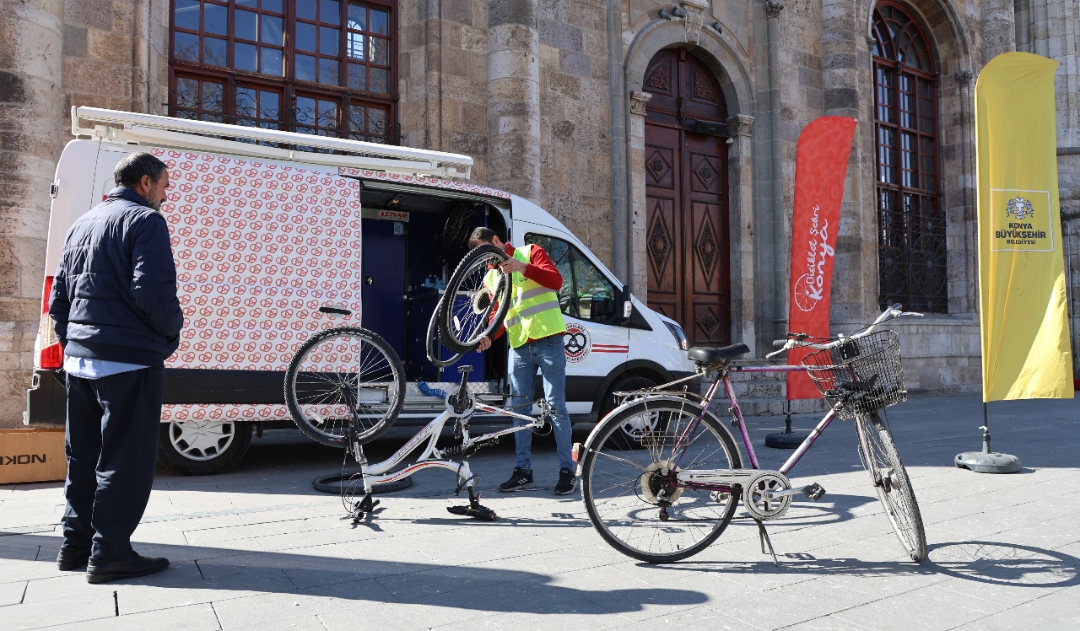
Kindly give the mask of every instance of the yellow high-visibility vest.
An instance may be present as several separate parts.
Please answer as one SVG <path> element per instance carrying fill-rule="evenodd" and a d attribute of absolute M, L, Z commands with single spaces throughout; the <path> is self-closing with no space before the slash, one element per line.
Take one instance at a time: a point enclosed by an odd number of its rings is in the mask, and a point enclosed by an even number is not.
<path fill-rule="evenodd" d="M 512 273 L 511 278 L 512 287 L 509 305 L 504 322 L 509 343 L 512 348 L 517 348 L 523 345 L 530 339 L 540 339 L 565 332 L 565 326 L 557 293 L 526 277 L 521 273 Z M 526 264 L 529 264 L 532 245 L 528 245 L 515 249 L 514 258 Z M 485 279 L 485 284 L 493 288 L 498 281 L 496 270 L 492 270 Z"/>

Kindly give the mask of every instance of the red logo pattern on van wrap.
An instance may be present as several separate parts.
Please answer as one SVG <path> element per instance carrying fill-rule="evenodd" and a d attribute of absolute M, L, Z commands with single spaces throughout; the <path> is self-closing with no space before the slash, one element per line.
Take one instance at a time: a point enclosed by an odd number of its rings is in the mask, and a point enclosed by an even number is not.
<path fill-rule="evenodd" d="M 185 318 L 179 349 L 166 363 L 166 368 L 285 371 L 295 351 L 312 333 L 344 324 L 317 310 L 320 306 L 333 304 L 353 310 L 357 317 L 347 316 L 344 323 L 358 318 L 361 309 L 360 276 L 361 228 L 359 181 L 299 167 L 165 149 L 151 150 L 168 165 L 172 186 L 163 213 L 168 222 L 177 269 L 178 291 Z M 189 404 L 163 406 L 163 421 L 212 420 L 261 420 L 289 418 L 286 406 L 278 404 Z M 333 360 L 344 366 L 355 360 L 345 354 Z"/>
<path fill-rule="evenodd" d="M 505 199 L 511 199 L 511 194 L 501 190 L 477 185 L 457 180 L 413 175 L 408 175 L 348 167 L 339 167 L 338 171 L 340 175 L 415 185 L 466 192 Z"/>

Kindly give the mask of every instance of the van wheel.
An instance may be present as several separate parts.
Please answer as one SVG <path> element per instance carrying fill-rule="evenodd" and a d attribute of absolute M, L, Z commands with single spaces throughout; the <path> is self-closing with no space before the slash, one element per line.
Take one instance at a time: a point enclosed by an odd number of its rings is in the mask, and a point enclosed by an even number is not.
<path fill-rule="evenodd" d="M 614 393 L 619 392 L 642 390 L 652 388 L 658 385 L 654 380 L 638 375 L 630 375 L 616 380 L 609 390 L 601 407 L 600 416 L 601 421 L 617 406 Z M 643 430 L 647 429 L 652 431 L 664 429 L 654 426 L 647 428 L 640 426 L 640 416 L 628 420 L 624 427 L 620 427 L 625 437 L 631 439 L 628 444 L 641 444 L 633 439 L 640 439 Z"/>
<path fill-rule="evenodd" d="M 208 475 L 224 472 L 238 463 L 247 451 L 252 439 L 252 425 L 246 422 L 214 421 L 186 421 L 165 423 L 161 425 L 159 437 L 159 461 L 171 469 L 183 475 Z"/>

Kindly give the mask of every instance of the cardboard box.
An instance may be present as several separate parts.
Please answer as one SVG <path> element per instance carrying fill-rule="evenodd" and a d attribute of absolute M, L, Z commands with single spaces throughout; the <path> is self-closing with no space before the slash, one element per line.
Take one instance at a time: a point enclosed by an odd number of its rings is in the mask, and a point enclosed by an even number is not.
<path fill-rule="evenodd" d="M 0 431 L 0 484 L 52 481 L 64 480 L 66 476 L 65 436 L 64 430 L 48 429 L 14 429 Z"/>

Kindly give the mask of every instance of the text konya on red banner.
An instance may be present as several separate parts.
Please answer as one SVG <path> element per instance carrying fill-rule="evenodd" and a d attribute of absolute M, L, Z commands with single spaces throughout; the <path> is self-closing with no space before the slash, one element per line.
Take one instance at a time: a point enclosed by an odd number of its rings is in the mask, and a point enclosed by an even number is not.
<path fill-rule="evenodd" d="M 856 120 L 850 118 L 830 116 L 819 118 L 809 124 L 801 134 L 797 146 L 792 239 L 792 265 L 790 277 L 789 330 L 823 338 L 829 336 L 830 310 L 830 295 L 841 204 Z M 787 400 L 822 397 L 805 372 L 789 372 L 787 376 Z M 813 350 L 796 348 L 788 352 L 788 364 L 797 364 Z"/>

